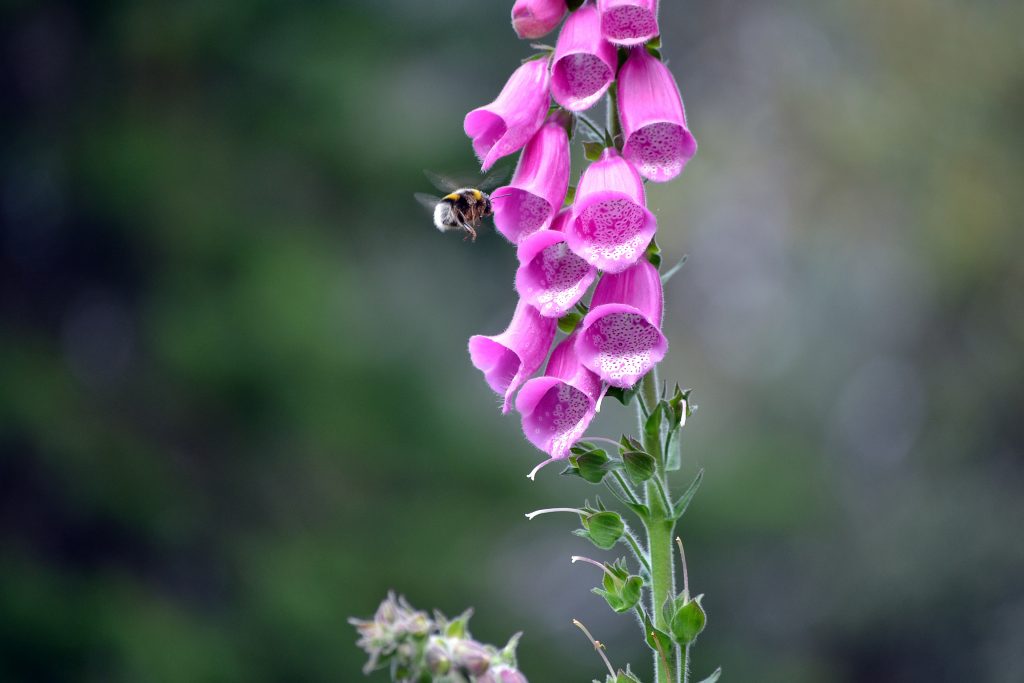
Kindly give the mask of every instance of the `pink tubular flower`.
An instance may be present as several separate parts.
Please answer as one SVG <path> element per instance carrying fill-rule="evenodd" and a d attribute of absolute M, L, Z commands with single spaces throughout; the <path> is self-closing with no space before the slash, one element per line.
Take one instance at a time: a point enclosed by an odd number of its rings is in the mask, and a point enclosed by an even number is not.
<path fill-rule="evenodd" d="M 590 108 L 603 96 L 614 79 L 617 66 L 617 50 L 602 36 L 599 11 L 593 5 L 587 4 L 571 14 L 563 26 L 557 41 L 552 65 L 551 90 L 554 100 L 570 111 L 580 111 Z"/>
<path fill-rule="evenodd" d="M 473 364 L 482 371 L 489 386 L 504 398 L 502 412 L 507 413 L 511 409 L 513 393 L 540 367 L 546 356 L 556 333 L 557 323 L 555 319 L 542 317 L 535 308 L 520 299 L 508 328 L 500 334 L 492 336 L 475 335 L 469 339 L 469 351 Z"/>
<path fill-rule="evenodd" d="M 567 132 L 558 116 L 552 116 L 528 142 L 521 156 L 510 184 L 495 190 L 492 194 L 495 225 L 498 231 L 515 244 L 525 237 L 548 227 L 565 198 L 568 186 L 570 169 L 570 152 Z"/>
<path fill-rule="evenodd" d="M 474 150 L 482 163 L 482 168 L 485 172 L 500 158 L 517 151 L 525 145 L 542 124 L 547 113 L 549 104 L 549 79 L 547 59 L 539 59 L 526 62 L 514 71 L 496 99 L 491 103 L 468 112 L 464 120 L 464 131 L 472 139 Z"/>
<path fill-rule="evenodd" d="M 659 35 L 660 31 L 658 25 L 658 0 L 596 0 L 601 14 L 601 28 L 604 35 L 609 41 L 618 45 L 629 46 L 639 45 Z"/>
<path fill-rule="evenodd" d="M 570 249 L 589 263 L 601 270 L 612 273 L 620 272 L 631 266 L 645 251 L 657 228 L 656 217 L 646 208 L 643 182 L 636 170 L 613 148 L 606 148 L 598 160 L 585 170 L 578 184 L 572 216 L 564 230 Z"/>
<path fill-rule="evenodd" d="M 665 182 L 678 176 L 696 152 L 697 144 L 687 126 L 684 108 L 677 84 L 667 67 L 644 49 L 635 49 L 619 71 L 618 104 L 624 139 L 623 155 L 638 168 L 640 174 L 652 181 Z"/>
<path fill-rule="evenodd" d="M 520 39 L 534 39 L 542 37 L 554 29 L 567 11 L 565 0 L 516 0 L 511 13 L 513 28 Z"/>
<path fill-rule="evenodd" d="M 666 355 L 668 344 L 660 330 L 663 312 L 662 284 L 657 270 L 645 259 L 641 259 L 631 268 L 619 274 L 605 276 L 599 283 L 592 299 L 591 308 L 579 329 L 576 350 L 582 364 L 597 374 L 604 381 L 614 386 L 625 388 L 631 387 Z"/>
<path fill-rule="evenodd" d="M 580 363 L 576 351 L 577 335 L 574 333 L 560 343 L 551 354 L 544 376 L 531 379 L 523 386 L 516 399 L 516 410 L 522 414 L 523 431 L 528 440 L 551 457 L 531 473 L 531 479 L 541 467 L 549 462 L 567 457 L 571 446 L 582 436 L 594 417 L 603 389 L 599 377 Z"/>
<path fill-rule="evenodd" d="M 568 248 L 565 235 L 557 229 L 535 232 L 520 243 L 517 254 L 520 264 L 515 276 L 515 287 L 521 298 L 537 308 L 542 316 L 558 318 L 564 315 L 578 302 L 596 277 L 596 269 Z M 567 208 L 556 218 L 555 227 L 559 227 L 571 214 Z"/>

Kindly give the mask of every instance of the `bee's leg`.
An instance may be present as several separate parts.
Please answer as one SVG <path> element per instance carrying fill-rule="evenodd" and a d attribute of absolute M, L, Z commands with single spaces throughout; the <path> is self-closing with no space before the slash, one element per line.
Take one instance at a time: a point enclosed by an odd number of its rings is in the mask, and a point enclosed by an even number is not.
<path fill-rule="evenodd" d="M 467 237 L 471 238 L 472 243 L 476 241 L 477 233 L 473 226 L 467 223 L 464 227 L 468 234 Z"/>

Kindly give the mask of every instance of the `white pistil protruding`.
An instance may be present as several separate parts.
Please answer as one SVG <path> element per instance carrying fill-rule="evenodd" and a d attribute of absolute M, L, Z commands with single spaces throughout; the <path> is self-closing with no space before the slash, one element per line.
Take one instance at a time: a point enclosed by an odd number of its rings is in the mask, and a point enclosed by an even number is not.
<path fill-rule="evenodd" d="M 525 517 L 530 520 L 537 516 L 544 514 L 555 512 L 568 512 L 581 515 L 585 515 L 586 513 L 580 509 L 570 508 L 551 508 L 547 509 L 542 509 L 534 511 L 530 513 L 526 513 Z"/>
<path fill-rule="evenodd" d="M 681 538 L 677 535 L 676 540 L 681 560 L 683 575 L 683 584 L 684 594 L 686 595 L 686 599 L 689 599 L 688 582 L 688 575 L 686 559 Z"/>
<path fill-rule="evenodd" d="M 571 556 L 572 564 L 578 561 L 582 561 L 591 564 L 600 569 L 607 574 L 613 579 L 617 578 L 605 565 L 590 558 L 582 556 Z"/>
<path fill-rule="evenodd" d="M 577 619 L 573 619 L 572 623 L 580 629 L 590 641 L 594 648 L 598 653 L 606 665 L 611 676 L 614 678 L 616 674 L 610 662 L 604 652 L 605 645 L 594 638 L 586 627 Z"/>

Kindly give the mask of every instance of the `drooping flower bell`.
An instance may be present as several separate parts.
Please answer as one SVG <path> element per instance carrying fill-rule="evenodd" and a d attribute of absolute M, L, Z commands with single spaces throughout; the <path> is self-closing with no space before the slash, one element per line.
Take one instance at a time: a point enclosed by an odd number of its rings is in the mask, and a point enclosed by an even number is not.
<path fill-rule="evenodd" d="M 621 272 L 636 262 L 644 252 L 657 229 L 656 218 L 646 207 L 643 182 L 636 170 L 613 148 L 606 148 L 600 158 L 584 171 L 578 185 L 571 219 L 564 229 L 570 249 L 596 268 L 611 273 Z"/>
<path fill-rule="evenodd" d="M 619 71 L 618 90 L 618 106 L 624 141 L 623 156 L 635 165 L 641 175 L 654 182 L 665 182 L 678 176 L 696 152 L 697 144 L 687 125 L 682 99 L 674 77 L 663 63 L 643 49 L 634 49 Z"/>
<path fill-rule="evenodd" d="M 658 0 L 596 0 L 601 14 L 601 26 L 603 34 L 608 40 L 617 45 L 632 46 L 644 43 L 660 34 L 658 23 Z"/>
<path fill-rule="evenodd" d="M 571 14 L 563 26 L 557 41 L 552 64 L 551 93 L 556 102 L 571 111 L 580 111 L 590 108 L 604 95 L 613 81 L 618 63 L 616 49 L 602 36 L 600 14 L 595 6 L 586 4 Z"/>
<path fill-rule="evenodd" d="M 552 225 L 553 229 L 536 232 L 520 242 L 517 254 L 520 265 L 516 272 L 515 283 L 516 290 L 523 299 L 538 309 L 542 316 L 558 318 L 566 314 L 581 299 L 596 277 L 596 269 L 569 249 L 565 234 L 559 229 L 571 216 L 571 209 L 564 209 L 556 218 Z"/>
<path fill-rule="evenodd" d="M 470 111 L 464 119 L 464 131 L 472 140 L 474 150 L 481 162 L 483 171 L 490 169 L 497 160 L 522 148 L 542 125 L 549 106 L 549 77 L 547 59 L 536 59 L 525 63 L 515 70 L 497 97 L 493 102 Z"/>
<path fill-rule="evenodd" d="M 494 336 L 476 335 L 470 338 L 468 347 L 472 363 L 483 372 L 488 385 L 503 398 L 502 412 L 510 412 L 513 394 L 542 364 L 549 350 L 557 329 L 557 319 L 544 317 L 532 306 L 520 299 L 510 324 L 505 331 Z"/>
<path fill-rule="evenodd" d="M 581 364 L 576 352 L 577 336 L 576 332 L 560 343 L 552 353 L 544 375 L 527 381 L 516 398 L 516 410 L 521 413 L 523 431 L 528 440 L 551 457 L 539 465 L 530 476 L 550 461 L 566 458 L 571 447 L 582 436 L 594 417 L 603 389 L 600 378 Z"/>
<path fill-rule="evenodd" d="M 545 35 L 557 27 L 567 10 L 565 0 L 516 0 L 511 15 L 513 28 L 520 39 L 536 39 Z"/>
<path fill-rule="evenodd" d="M 492 194 L 495 225 L 498 231 L 513 243 L 518 243 L 526 236 L 549 227 L 557 212 L 564 202 L 569 182 L 570 164 L 570 147 L 566 128 L 568 113 L 562 112 L 552 115 L 530 140 L 521 155 L 510 184 L 496 189 Z"/>
<path fill-rule="evenodd" d="M 661 331 L 663 311 L 663 297 L 662 284 L 657 269 L 645 259 L 641 259 L 625 272 L 604 276 L 595 289 L 590 308 L 579 329 L 576 350 L 582 364 L 594 372 L 604 381 L 615 387 L 630 388 L 665 356 L 669 344 Z"/>

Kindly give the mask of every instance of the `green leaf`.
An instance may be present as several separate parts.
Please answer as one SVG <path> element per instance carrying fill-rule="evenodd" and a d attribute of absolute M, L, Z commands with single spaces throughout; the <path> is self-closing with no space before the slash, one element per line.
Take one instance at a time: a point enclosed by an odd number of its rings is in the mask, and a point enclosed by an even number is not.
<path fill-rule="evenodd" d="M 689 256 L 685 255 L 678 262 L 667 271 L 660 276 L 663 285 L 669 281 L 683 266 L 686 262 Z"/>
<path fill-rule="evenodd" d="M 719 679 L 723 670 L 719 666 L 711 675 L 699 682 L 700 683 L 716 683 Z"/>
<path fill-rule="evenodd" d="M 551 54 L 550 52 L 542 51 L 521 60 L 521 63 L 525 64 L 525 63 L 542 59 L 548 58 Z"/>
<path fill-rule="evenodd" d="M 605 148 L 605 144 L 598 142 L 585 142 L 583 143 L 585 158 L 590 161 L 598 161 Z"/>
<path fill-rule="evenodd" d="M 619 669 L 613 683 L 640 683 L 640 681 L 630 670 L 628 665 L 625 671 Z"/>
<path fill-rule="evenodd" d="M 558 329 L 567 334 L 572 334 L 584 317 L 576 311 L 570 311 L 560 318 L 558 319 Z"/>
<path fill-rule="evenodd" d="M 659 644 L 661 648 L 660 652 L 665 654 L 666 657 L 670 657 L 673 650 L 674 644 L 672 640 L 668 635 L 654 627 L 645 611 L 643 616 L 645 639 L 649 646 L 654 652 L 659 653 Z"/>
<path fill-rule="evenodd" d="M 685 646 L 693 642 L 704 628 L 706 624 L 706 615 L 700 603 L 703 596 L 699 596 L 692 600 L 687 600 L 678 605 L 670 623 L 670 629 L 674 640 L 681 645 Z"/>
<path fill-rule="evenodd" d="M 660 49 L 654 48 L 647 46 L 647 50 L 650 55 L 654 57 L 660 61 L 662 60 L 662 55 Z"/>
<path fill-rule="evenodd" d="M 563 206 L 567 207 L 572 205 L 574 201 L 576 192 L 576 185 L 569 185 L 567 191 Z"/>
<path fill-rule="evenodd" d="M 638 485 L 649 479 L 654 475 L 656 463 L 654 457 L 647 453 L 642 451 L 628 451 L 622 455 L 625 471 L 632 481 Z"/>
<path fill-rule="evenodd" d="M 660 49 L 662 45 L 661 37 L 662 36 L 658 35 L 646 42 L 645 45 L 650 48 Z"/>
<path fill-rule="evenodd" d="M 704 468 L 700 469 L 692 483 L 674 504 L 672 512 L 674 521 L 680 519 L 685 512 L 701 484 L 704 476 Z"/>
<path fill-rule="evenodd" d="M 625 525 L 620 515 L 613 511 L 602 511 L 583 518 L 583 525 L 587 532 L 587 536 L 596 547 L 606 550 L 610 550 L 617 543 L 624 533 Z"/>

